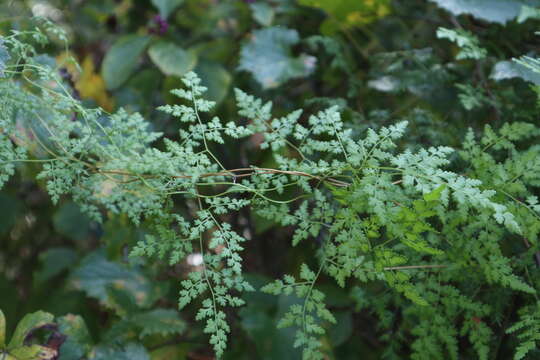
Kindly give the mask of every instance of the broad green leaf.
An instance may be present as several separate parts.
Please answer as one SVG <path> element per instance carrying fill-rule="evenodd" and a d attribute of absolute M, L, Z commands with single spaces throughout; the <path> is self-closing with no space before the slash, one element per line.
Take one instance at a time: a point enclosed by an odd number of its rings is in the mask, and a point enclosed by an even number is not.
<path fill-rule="evenodd" d="M 291 47 L 300 41 L 297 31 L 289 29 L 277 27 L 272 27 L 262 30 L 254 31 L 252 37 L 242 48 L 239 69 L 249 71 L 264 88 L 274 88 L 293 78 L 304 77 L 310 74 L 315 68 L 315 58 L 304 54 L 294 58 L 291 52 Z"/>
<path fill-rule="evenodd" d="M 89 296 L 97 299 L 111 308 L 114 304 L 109 297 L 107 289 L 110 287 L 128 292 L 135 300 L 138 306 L 143 307 L 150 306 L 161 293 L 158 289 L 157 284 L 154 284 L 137 269 L 131 269 L 121 264 L 107 260 L 101 251 L 97 251 L 90 254 L 84 258 L 78 268 L 74 270 L 71 277 L 71 281 L 74 287 L 83 291 Z"/>
<path fill-rule="evenodd" d="M 265 26 L 270 26 L 274 20 L 275 12 L 274 8 L 266 2 L 258 2 L 250 4 L 253 17 L 260 25 Z"/>
<path fill-rule="evenodd" d="M 186 330 L 187 326 L 185 322 L 179 317 L 178 311 L 171 309 L 157 309 L 133 315 L 130 320 L 134 325 L 141 329 L 138 337 L 142 338 L 149 335 L 158 334 L 164 335 L 173 334 L 181 334 Z"/>
<path fill-rule="evenodd" d="M 150 41 L 150 37 L 146 36 L 132 35 L 127 35 L 117 40 L 107 52 L 103 61 L 101 72 L 104 79 L 109 90 L 113 90 L 119 87 L 129 78 L 137 67 L 140 55 L 142 54 Z"/>
<path fill-rule="evenodd" d="M 184 0 L 151 0 L 153 5 L 159 10 L 159 13 L 162 18 L 165 19 L 178 7 L 183 4 Z"/>
<path fill-rule="evenodd" d="M 150 360 L 150 356 L 146 350 L 142 345 L 133 343 L 129 343 L 128 345 L 115 347 L 111 346 L 100 346 L 95 349 L 89 359 L 94 360 Z"/>
<path fill-rule="evenodd" d="M 166 75 L 174 75 L 180 77 L 193 69 L 197 62 L 197 57 L 194 52 L 187 51 L 176 45 L 170 42 L 161 41 L 151 46 L 148 51 L 149 56 L 156 66 Z"/>
<path fill-rule="evenodd" d="M 516 0 L 431 0 L 441 7 L 455 15 L 470 14 L 476 18 L 492 22 L 503 24 L 517 17 L 520 13 L 524 2 Z M 531 4 L 538 3 L 535 1 L 530 1 Z"/>
<path fill-rule="evenodd" d="M 0 209 L 2 209 L 0 215 L 0 235 L 3 235 L 9 232 L 17 220 L 22 208 L 21 203 L 18 199 L 10 194 L 5 193 L 1 192 L 0 195 Z"/>
<path fill-rule="evenodd" d="M 23 318 L 18 324 L 10 341 L 8 347 L 9 350 L 22 347 L 24 344 L 24 339 L 33 329 L 41 327 L 48 324 L 52 324 L 54 317 L 53 315 L 42 311 L 39 311 L 25 315 Z"/>
<path fill-rule="evenodd" d="M 532 82 L 537 85 L 540 85 L 540 74 L 535 72 L 519 63 L 514 62 L 510 61 L 502 61 L 495 64 L 491 73 L 490 78 L 498 81 L 507 79 L 516 78 L 520 78 L 526 81 Z"/>
<path fill-rule="evenodd" d="M 0 349 L 2 349 L 5 347 L 6 333 L 6 321 L 5 316 L 2 310 L 0 308 Z"/>
<path fill-rule="evenodd" d="M 172 359 L 179 360 L 186 360 L 191 346 L 188 344 L 182 344 L 180 345 L 170 345 L 158 348 L 150 353 L 151 360 L 168 360 Z"/>
<path fill-rule="evenodd" d="M 68 314 L 57 319 L 57 323 L 59 324 L 59 331 L 68 337 L 62 345 L 61 350 L 61 356 L 59 360 L 77 360 L 85 358 L 91 348 L 93 342 L 85 322 L 83 318 L 78 315 Z"/>
<path fill-rule="evenodd" d="M 0 78 L 4 77 L 5 75 L 3 71 L 4 71 L 6 63 L 10 58 L 10 56 L 6 48 L 3 44 L 3 40 L 0 36 Z"/>
<path fill-rule="evenodd" d="M 38 283 L 42 283 L 57 275 L 71 266 L 77 261 L 77 255 L 74 250 L 67 248 L 51 248 L 39 255 L 39 259 L 42 266 L 41 266 L 40 270 L 34 273 L 34 280 Z"/>
<path fill-rule="evenodd" d="M 389 0 L 366 1 L 350 0 L 299 0 L 300 5 L 315 7 L 321 9 L 328 14 L 328 19 L 321 25 L 321 29 L 324 34 L 330 34 L 342 28 L 365 25 L 389 14 L 391 10 Z"/>
<path fill-rule="evenodd" d="M 228 71 L 220 64 L 216 62 L 206 61 L 200 61 L 196 68 L 195 72 L 200 76 L 202 85 L 208 88 L 206 95 L 207 98 L 219 104 L 226 96 L 228 94 L 232 78 Z"/>
<path fill-rule="evenodd" d="M 117 315 L 124 317 L 137 312 L 139 309 L 134 296 L 132 293 L 128 292 L 121 288 L 116 288 L 112 286 L 108 286 L 106 290 L 108 296 L 107 301 L 116 311 Z"/>
<path fill-rule="evenodd" d="M 190 51 L 194 51 L 197 55 L 199 59 L 214 61 L 222 64 L 227 63 L 232 56 L 233 58 L 237 53 L 239 46 L 231 39 L 222 37 L 205 42 L 200 42 L 189 48 Z"/>
<path fill-rule="evenodd" d="M 66 202 L 61 206 L 53 216 L 53 223 L 56 231 L 61 234 L 71 239 L 76 241 L 85 239 L 88 235 L 90 228 L 90 219 L 83 213 L 81 211 L 78 205 L 72 202 Z"/>

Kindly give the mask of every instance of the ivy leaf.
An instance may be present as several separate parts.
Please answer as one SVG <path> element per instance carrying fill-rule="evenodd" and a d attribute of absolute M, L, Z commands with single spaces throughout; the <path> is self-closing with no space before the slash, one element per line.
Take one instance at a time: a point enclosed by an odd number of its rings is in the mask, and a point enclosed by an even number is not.
<path fill-rule="evenodd" d="M 499 0 L 495 1 L 491 0 L 431 0 L 441 7 L 455 15 L 470 14 L 476 18 L 492 22 L 503 24 L 517 17 L 520 13 L 524 2 L 513 0 Z"/>
<path fill-rule="evenodd" d="M 503 61 L 496 63 L 489 77 L 497 81 L 514 78 L 520 78 L 526 81 L 532 82 L 537 85 L 540 85 L 540 74 L 535 72 L 519 63 L 508 61 Z"/>
<path fill-rule="evenodd" d="M 184 0 L 151 0 L 153 5 L 159 10 L 159 13 L 162 18 L 165 19 L 178 7 L 183 4 Z"/>
<path fill-rule="evenodd" d="M 105 56 L 101 71 L 108 89 L 113 90 L 121 86 L 133 73 L 137 66 L 139 57 L 143 52 L 147 46 L 151 38 L 147 36 L 132 35 L 128 35 L 122 37 L 114 43 Z"/>
<path fill-rule="evenodd" d="M 161 41 L 151 46 L 148 51 L 148 55 L 154 63 L 164 74 L 169 76 L 172 75 L 180 77 L 193 69 L 197 62 L 197 58 L 194 52 L 187 51 L 176 45 L 170 42 Z"/>
<path fill-rule="evenodd" d="M 3 40 L 4 39 L 0 38 L 0 78 L 4 77 L 5 75 L 3 71 L 5 68 L 6 63 L 10 58 L 10 56 L 6 48 L 3 44 Z"/>
<path fill-rule="evenodd" d="M 304 54 L 294 58 L 291 53 L 291 47 L 299 42 L 299 36 L 296 30 L 276 27 L 270 28 L 254 31 L 251 40 L 242 46 L 239 69 L 250 72 L 261 85 L 265 88 L 274 88 L 293 78 L 304 77 L 310 74 L 315 68 L 315 58 Z"/>
<path fill-rule="evenodd" d="M 54 317 L 52 314 L 41 311 L 37 311 L 26 315 L 23 318 L 18 324 L 10 341 L 7 348 L 10 349 L 14 349 L 22 347 L 24 344 L 24 340 L 31 331 L 49 324 L 52 324 Z"/>

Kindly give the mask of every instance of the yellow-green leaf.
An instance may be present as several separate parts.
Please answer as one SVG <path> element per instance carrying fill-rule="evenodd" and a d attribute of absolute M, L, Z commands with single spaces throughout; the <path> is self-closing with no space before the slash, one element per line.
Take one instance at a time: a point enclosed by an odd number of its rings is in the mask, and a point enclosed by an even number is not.
<path fill-rule="evenodd" d="M 149 56 L 156 66 L 166 75 L 174 75 L 180 77 L 193 69 L 197 63 L 197 57 L 195 53 L 191 51 L 187 51 L 176 45 L 174 43 L 162 41 L 155 44 L 150 47 L 148 53 Z"/>
<path fill-rule="evenodd" d="M 4 314 L 1 309 L 0 312 L 0 349 L 3 349 L 5 346 L 6 326 L 6 323 Z"/>
<path fill-rule="evenodd" d="M 34 345 L 28 346 L 22 346 L 14 349 L 10 351 L 10 355 L 11 355 L 17 360 L 48 360 L 56 358 L 58 354 L 57 350 L 43 346 L 38 345 Z"/>
<path fill-rule="evenodd" d="M 37 311 L 26 315 L 23 318 L 18 324 L 12 337 L 7 348 L 10 349 L 14 349 L 22 347 L 24 344 L 24 340 L 28 333 L 34 329 L 52 323 L 54 318 L 52 314 L 41 311 Z"/>
<path fill-rule="evenodd" d="M 435 201 L 439 200 L 443 191 L 446 187 L 446 185 L 444 184 L 431 191 L 431 192 L 424 195 L 424 200 L 429 202 L 430 201 Z"/>

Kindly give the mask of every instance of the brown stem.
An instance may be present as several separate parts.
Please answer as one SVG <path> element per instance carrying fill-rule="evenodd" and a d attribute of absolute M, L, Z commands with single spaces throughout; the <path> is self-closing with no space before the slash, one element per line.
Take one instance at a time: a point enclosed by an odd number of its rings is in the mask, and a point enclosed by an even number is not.
<path fill-rule="evenodd" d="M 343 187 L 349 186 L 351 184 L 332 178 L 324 178 L 308 173 L 297 171 L 291 171 L 266 168 L 238 168 L 229 170 L 217 172 L 207 173 L 198 176 L 202 178 L 220 176 L 227 176 L 235 178 L 249 177 L 250 176 L 265 174 L 284 174 L 307 177 L 321 181 L 330 183 L 336 186 Z M 95 167 L 94 172 L 102 174 L 113 174 L 134 177 L 134 176 L 146 178 L 155 178 L 155 175 L 137 175 L 126 171 L 118 170 L 102 170 Z M 194 177 L 191 175 L 173 175 L 169 177 L 188 179 Z"/>

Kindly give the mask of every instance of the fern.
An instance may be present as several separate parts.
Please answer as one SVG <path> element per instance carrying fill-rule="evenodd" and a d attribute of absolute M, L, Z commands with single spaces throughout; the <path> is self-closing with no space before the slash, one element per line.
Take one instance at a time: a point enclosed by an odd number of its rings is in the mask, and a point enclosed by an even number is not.
<path fill-rule="evenodd" d="M 444 146 L 412 150 L 398 146 L 408 127 L 405 121 L 360 135 L 344 122 L 336 105 L 306 117 L 300 109 L 275 119 L 272 114 L 272 105 L 236 89 L 238 113 L 250 121 L 244 126 L 209 115 L 215 104 L 204 98 L 206 89 L 193 71 L 182 77 L 184 88 L 172 90 L 179 103 L 158 108 L 180 122 L 179 140 L 163 139 L 141 115 L 121 109 L 110 115 L 99 109 L 87 109 L 73 97 L 54 69 L 36 62 L 36 50 L 25 42 L 28 35 L 43 43 L 46 39 L 40 31 L 10 34 L 1 45 L 4 78 L 0 80 L 0 130 L 1 185 L 6 183 L 21 163 L 42 163 L 37 179 L 43 181 L 53 202 L 70 195 L 93 220 L 102 221 L 106 212 L 126 214 L 135 224 L 146 223 L 150 233 L 131 250 L 131 255 L 166 260 L 171 266 L 180 263 L 195 250 L 202 255 L 203 264 L 182 279 L 178 306 L 198 305 L 197 320 L 202 321 L 217 357 L 223 357 L 231 330 L 225 309 L 245 305 L 241 293 L 254 290 L 242 273 L 242 253 L 245 240 L 225 219 L 246 206 L 265 218 L 285 226 L 294 226 L 292 246 L 317 238 L 318 249 L 311 268 L 302 263 L 297 277 L 288 275 L 265 286 L 263 291 L 276 295 L 295 295 L 301 303 L 292 305 L 277 326 L 296 326 L 295 346 L 302 347 L 304 359 L 323 359 L 326 351 L 321 346 L 327 324 L 336 321 L 325 302 L 325 295 L 316 282 L 323 276 L 330 276 L 341 288 L 353 283 L 379 283 L 394 291 L 390 299 L 375 307 L 381 319 L 391 301 L 407 302 L 406 317 L 418 320 L 410 332 L 416 337 L 412 345 L 415 359 L 441 358 L 444 353 L 457 360 L 459 337 L 467 335 L 480 359 L 488 359 L 491 328 L 476 320 L 490 315 L 490 309 L 478 299 L 474 287 L 486 283 L 534 297 L 536 284 L 515 274 L 529 264 L 513 264 L 502 249 L 507 237 L 526 237 L 536 245 L 540 219 L 538 202 L 529 189 L 540 184 L 539 146 L 517 151 L 517 142 L 540 134 L 538 127 L 524 123 L 506 124 L 498 132 L 487 126 L 479 142 L 471 130 L 459 152 Z M 245 138 L 256 133 L 263 137 L 261 148 L 270 151 L 276 166 L 228 169 L 213 149 L 226 141 Z M 485 55 L 469 35 L 443 30 L 440 34 L 466 48 L 463 58 L 479 59 Z M 524 318 L 508 331 L 529 327 L 517 352 L 521 357 L 535 344 L 538 324 Z M 159 322 L 162 313 L 135 314 L 124 326 L 139 326 L 146 317 L 158 318 L 157 324 L 144 333 L 181 332 L 181 325 L 170 327 Z M 450 171 L 452 156 L 467 164 L 459 171 Z M 185 211 L 176 211 L 173 200 L 181 197 L 187 205 Z M 459 327 L 454 324 L 458 315 L 463 317 Z M 62 34 L 52 29 L 52 34 L 62 38 Z M 163 147 L 153 145 L 162 138 Z"/>
<path fill-rule="evenodd" d="M 520 341 L 519 345 L 514 356 L 514 360 L 522 359 L 531 351 L 538 350 L 538 344 L 540 341 L 540 303 L 537 302 L 536 306 L 527 306 L 519 310 L 520 320 L 514 324 L 514 325 L 507 329 L 507 333 L 513 333 L 520 332 L 517 336 Z"/>

